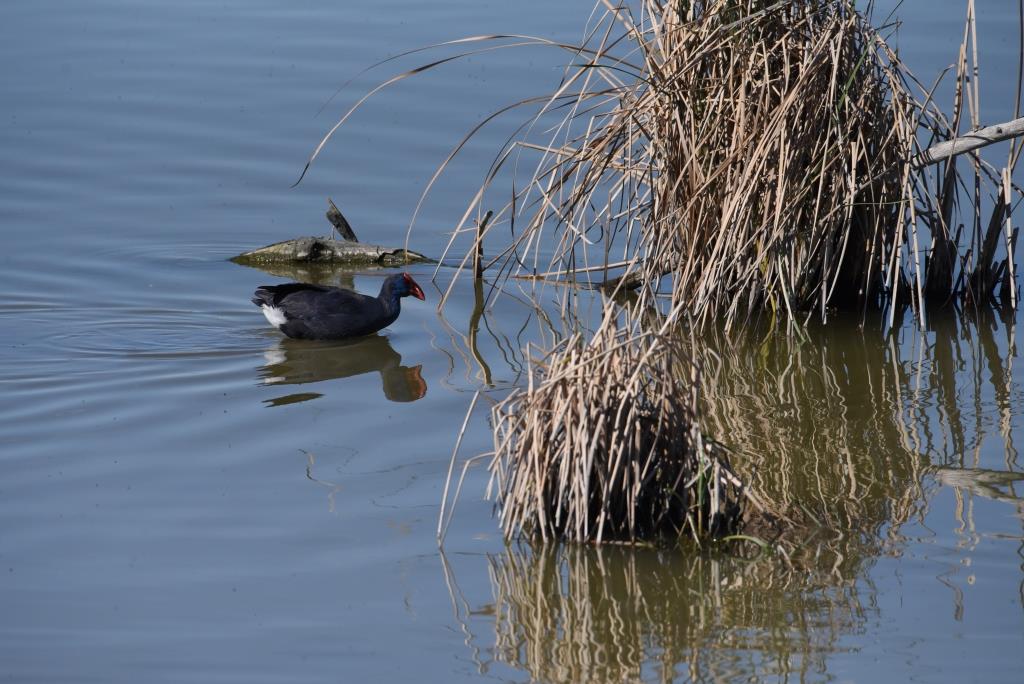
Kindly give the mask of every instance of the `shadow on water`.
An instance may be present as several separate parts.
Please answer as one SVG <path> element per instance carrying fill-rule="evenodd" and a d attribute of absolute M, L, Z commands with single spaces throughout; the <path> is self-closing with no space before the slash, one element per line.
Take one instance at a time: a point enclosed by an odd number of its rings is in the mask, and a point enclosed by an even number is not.
<path fill-rule="evenodd" d="M 282 338 L 264 353 L 267 364 L 260 369 L 260 379 L 266 385 L 301 385 L 351 377 L 367 373 L 380 372 L 383 395 L 393 402 L 413 402 L 425 396 L 427 387 L 419 365 L 411 367 L 401 365 L 401 355 L 395 351 L 386 337 L 378 334 L 352 340 L 323 342 Z M 300 392 L 286 395 L 264 401 L 269 406 L 279 406 L 311 400 L 323 395 L 316 392 Z"/>

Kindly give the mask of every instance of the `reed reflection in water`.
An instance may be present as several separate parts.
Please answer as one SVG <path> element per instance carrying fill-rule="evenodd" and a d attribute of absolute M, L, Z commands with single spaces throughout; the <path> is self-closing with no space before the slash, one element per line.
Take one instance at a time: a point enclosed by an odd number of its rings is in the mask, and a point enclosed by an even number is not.
<path fill-rule="evenodd" d="M 863 328 L 835 321 L 827 328 L 808 331 L 804 338 L 781 336 L 706 339 L 694 350 L 704 369 L 703 421 L 709 433 L 720 437 L 736 454 L 734 463 L 765 498 L 787 512 L 839 533 L 852 531 L 877 537 L 883 526 L 893 536 L 904 522 L 925 512 L 927 474 L 948 482 L 957 478 L 941 475 L 953 468 L 962 479 L 969 468 L 996 472 L 1013 481 L 1020 472 L 1011 430 L 1019 421 L 1016 411 L 1024 397 L 1013 378 L 1012 363 L 1016 350 L 1013 321 L 1002 322 L 990 314 L 973 317 L 933 314 L 928 331 L 906 326 L 888 338 L 870 326 Z"/>
<path fill-rule="evenodd" d="M 492 595 L 490 602 L 474 606 L 465 599 L 449 562 L 444 565 L 456 615 L 481 674 L 487 672 L 493 663 L 503 663 L 526 673 L 531 681 L 571 682 L 675 681 L 682 677 L 694 681 L 744 681 L 768 676 L 799 681 L 827 671 L 826 662 L 842 636 L 858 631 L 875 608 L 874 587 L 868 582 L 857 582 L 870 558 L 859 554 L 853 540 L 844 549 L 848 556 L 841 572 L 811 572 L 793 567 L 780 557 L 763 557 L 753 562 L 722 554 L 712 555 L 691 550 L 584 546 L 508 547 L 504 553 L 486 556 Z M 483 635 L 493 632 L 493 646 L 483 644 Z M 487 631 L 474 632 L 483 621 Z"/>
<path fill-rule="evenodd" d="M 965 554 L 987 535 L 1024 540 L 1024 532 L 990 519 L 975 519 L 975 496 L 1009 507 L 1010 519 L 1024 527 L 1024 501 L 1018 485 L 1024 478 L 1014 441 L 1021 428 L 1022 391 L 1012 368 L 1017 356 L 1014 322 L 991 312 L 967 315 L 933 313 L 925 331 L 908 324 L 887 335 L 879 328 L 833 320 L 828 328 L 803 330 L 799 335 L 708 335 L 691 344 L 688 334 L 679 335 L 703 371 L 701 420 L 705 430 L 731 449 L 734 467 L 790 520 L 782 526 L 781 553 L 757 554 L 753 544 L 736 542 L 711 549 L 660 550 L 643 548 L 518 545 L 484 558 L 492 597 L 472 603 L 461 593 L 455 569 L 443 558 L 456 615 L 477 667 L 484 672 L 498 663 L 512 666 L 535 681 L 716 681 L 754 678 L 829 679 L 828 659 L 876 618 L 880 601 L 871 571 L 881 557 L 903 555 L 923 534 L 942 557 L 948 538 Z M 945 488 L 957 499 L 955 524 L 929 514 L 929 505 Z M 953 616 L 963 616 L 969 595 L 955 591 Z M 752 517 L 747 535 L 771 534 Z M 470 560 L 460 555 L 459 574 Z M 950 582 L 937 571 L 935 582 Z"/>
<path fill-rule="evenodd" d="M 421 366 L 402 366 L 401 356 L 383 335 L 372 335 L 351 340 L 337 341 L 317 341 L 282 338 L 263 354 L 267 362 L 260 370 L 261 381 L 269 385 L 292 385 L 316 383 L 374 372 L 380 373 L 383 394 L 388 400 L 396 402 L 411 402 L 422 398 L 427 393 L 427 385 L 421 374 Z M 322 395 L 315 392 L 303 392 L 285 395 L 265 402 L 272 407 L 314 399 Z"/>

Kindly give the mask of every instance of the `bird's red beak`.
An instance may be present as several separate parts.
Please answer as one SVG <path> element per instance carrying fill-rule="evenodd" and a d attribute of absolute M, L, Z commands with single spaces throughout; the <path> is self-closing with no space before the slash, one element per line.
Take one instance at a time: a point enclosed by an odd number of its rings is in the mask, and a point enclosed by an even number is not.
<path fill-rule="evenodd" d="M 407 272 L 404 276 L 409 288 L 410 294 L 420 300 L 425 302 L 425 297 L 424 293 L 420 287 Z"/>

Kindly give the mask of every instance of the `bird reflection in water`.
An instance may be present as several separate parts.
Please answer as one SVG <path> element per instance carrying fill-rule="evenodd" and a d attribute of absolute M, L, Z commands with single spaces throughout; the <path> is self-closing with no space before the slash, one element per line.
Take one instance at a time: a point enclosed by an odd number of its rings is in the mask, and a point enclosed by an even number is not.
<path fill-rule="evenodd" d="M 355 339 L 340 341 L 315 341 L 282 339 L 264 353 L 267 364 L 261 369 L 261 379 L 267 385 L 285 385 L 313 383 L 355 376 L 376 371 L 380 373 L 384 395 L 389 401 L 402 402 L 416 401 L 426 395 L 427 386 L 421 374 L 422 365 L 410 367 L 401 365 L 401 356 L 392 347 L 386 337 L 378 334 Z M 318 398 L 322 393 L 301 391 L 265 401 L 268 406 L 286 405 Z"/>

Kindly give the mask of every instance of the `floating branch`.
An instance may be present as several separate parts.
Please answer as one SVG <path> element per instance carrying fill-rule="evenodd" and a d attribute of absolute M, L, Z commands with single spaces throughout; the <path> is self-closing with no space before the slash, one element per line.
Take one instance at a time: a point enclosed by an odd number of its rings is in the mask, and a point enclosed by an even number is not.
<path fill-rule="evenodd" d="M 934 145 L 923 152 L 914 159 L 914 166 L 919 168 L 996 143 L 1024 135 L 1024 117 L 1008 122 L 986 127 L 938 144 Z"/>

